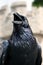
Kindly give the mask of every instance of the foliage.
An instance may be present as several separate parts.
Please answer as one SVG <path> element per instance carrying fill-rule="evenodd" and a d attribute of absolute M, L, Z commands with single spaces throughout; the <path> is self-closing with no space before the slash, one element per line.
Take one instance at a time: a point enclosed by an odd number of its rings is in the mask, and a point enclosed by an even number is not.
<path fill-rule="evenodd" d="M 32 5 L 37 7 L 42 6 L 43 6 L 43 0 L 34 0 L 34 3 L 33 1 Z"/>

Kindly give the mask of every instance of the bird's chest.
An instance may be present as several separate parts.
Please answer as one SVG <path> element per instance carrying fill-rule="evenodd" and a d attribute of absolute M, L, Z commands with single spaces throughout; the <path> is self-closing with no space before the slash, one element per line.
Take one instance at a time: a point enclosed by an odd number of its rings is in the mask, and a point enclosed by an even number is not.
<path fill-rule="evenodd" d="M 24 47 L 22 48 L 27 47 L 28 47 L 29 43 L 29 42 L 25 35 L 23 34 L 24 35 L 19 35 L 21 36 L 17 35 L 13 36 L 12 39 L 14 46 L 19 47 Z"/>
<path fill-rule="evenodd" d="M 13 35 L 12 40 L 13 41 L 13 47 L 12 47 L 12 50 L 10 54 L 11 54 L 11 63 L 13 63 L 17 65 L 18 64 L 18 65 L 24 65 L 26 63 L 27 64 L 30 63 L 30 65 L 31 65 L 32 63 L 29 62 L 33 62 L 34 60 L 31 60 L 35 58 L 35 54 L 37 53 L 37 48 L 35 49 L 35 47 L 34 44 L 32 43 L 32 40 L 30 40 L 31 39 L 31 37 L 29 38 L 30 37 L 23 34 L 23 35 L 19 36 L 19 35 Z M 14 60 L 13 59 L 14 59 Z M 13 60 L 13 61 L 12 61 Z M 15 62 L 14 62 L 15 61 Z"/>

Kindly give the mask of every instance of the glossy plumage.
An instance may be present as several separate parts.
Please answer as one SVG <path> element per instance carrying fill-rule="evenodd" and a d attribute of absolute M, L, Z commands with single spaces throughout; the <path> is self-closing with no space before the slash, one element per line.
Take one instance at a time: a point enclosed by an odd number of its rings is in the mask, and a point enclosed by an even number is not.
<path fill-rule="evenodd" d="M 4 63 L 3 63 L 4 65 L 41 65 L 41 62 L 42 62 L 42 57 L 41 57 L 41 49 L 36 40 L 35 37 L 33 35 L 32 31 L 29 25 L 27 20 L 26 17 L 23 16 L 17 13 L 12 14 L 14 15 L 15 18 L 14 18 L 14 21 L 13 21 L 13 31 L 12 34 L 9 40 L 9 39 L 7 44 L 8 44 L 8 46 L 6 51 L 7 51 L 4 57 L 5 58 Z M 19 22 L 21 22 L 20 24 Z M 6 42 L 3 42 L 6 43 Z M 17 21 L 17 22 L 16 22 Z M 19 23 L 19 24 L 18 23 Z"/>

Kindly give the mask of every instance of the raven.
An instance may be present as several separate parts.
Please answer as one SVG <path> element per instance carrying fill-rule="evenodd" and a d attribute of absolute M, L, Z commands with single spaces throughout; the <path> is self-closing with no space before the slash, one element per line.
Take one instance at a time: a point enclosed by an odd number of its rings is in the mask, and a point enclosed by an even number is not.
<path fill-rule="evenodd" d="M 23 16 L 17 13 L 15 13 L 13 15 L 14 16 L 14 21 L 13 21 L 13 31 L 12 34 L 9 40 L 7 40 L 7 42 L 5 41 L 2 43 L 6 45 L 4 50 L 5 50 L 4 53 L 2 54 L 1 59 L 0 59 L 1 61 L 0 61 L 0 65 L 41 65 L 42 62 L 42 56 L 41 56 L 41 47 L 38 44 L 34 36 L 33 36 L 33 33 L 30 27 L 30 25 L 28 24 L 28 21 L 27 18 L 25 16 Z M 6 49 L 7 46 L 7 49 Z M 3 58 L 4 58 L 4 61 Z M 7 45 L 6 44 L 7 44 Z M 5 49 L 6 49 L 6 50 Z"/>

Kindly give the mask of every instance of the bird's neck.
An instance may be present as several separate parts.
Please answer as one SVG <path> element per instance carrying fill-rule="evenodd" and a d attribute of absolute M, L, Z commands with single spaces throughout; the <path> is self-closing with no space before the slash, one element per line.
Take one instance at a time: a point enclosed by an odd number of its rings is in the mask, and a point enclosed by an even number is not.
<path fill-rule="evenodd" d="M 20 32 L 22 29 L 22 27 L 20 26 L 16 26 L 16 24 L 13 28 L 13 33 L 14 33 L 20 34 Z"/>

